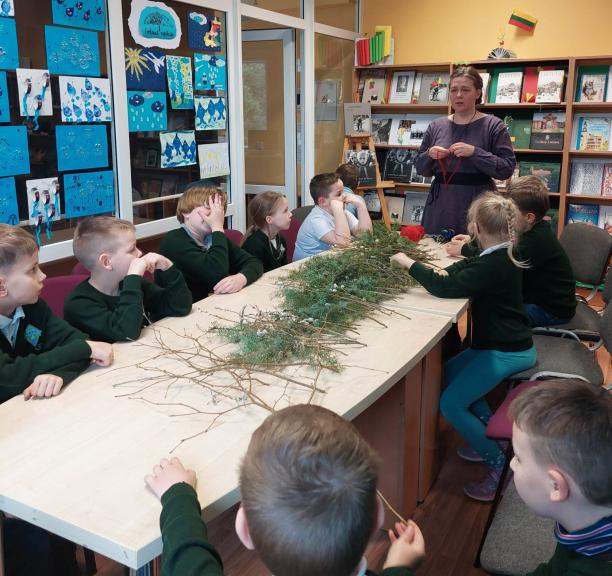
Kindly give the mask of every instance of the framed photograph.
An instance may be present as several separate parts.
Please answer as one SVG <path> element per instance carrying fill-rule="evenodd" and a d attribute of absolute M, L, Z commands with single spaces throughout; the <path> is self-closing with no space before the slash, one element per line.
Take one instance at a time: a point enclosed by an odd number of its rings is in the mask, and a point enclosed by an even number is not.
<path fill-rule="evenodd" d="M 157 163 L 158 151 L 154 149 L 149 149 L 146 154 L 145 163 L 145 167 L 156 167 Z"/>
<path fill-rule="evenodd" d="M 168 176 L 164 177 L 161 189 L 161 197 L 169 196 L 173 195 L 177 193 L 178 185 L 178 177 L 174 176 Z"/>
<path fill-rule="evenodd" d="M 390 97 L 389 99 L 390 103 L 410 103 L 412 99 L 413 87 L 414 87 L 415 73 L 414 71 L 396 71 L 393 75 Z"/>

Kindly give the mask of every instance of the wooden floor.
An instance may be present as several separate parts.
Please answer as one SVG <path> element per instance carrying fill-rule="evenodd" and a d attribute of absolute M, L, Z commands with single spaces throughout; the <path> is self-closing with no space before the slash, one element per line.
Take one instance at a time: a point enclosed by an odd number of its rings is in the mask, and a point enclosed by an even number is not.
<path fill-rule="evenodd" d="M 462 444 L 458 434 L 442 420 L 440 438 L 442 468 L 433 488 L 425 500 L 418 508 L 413 517 L 424 533 L 427 549 L 427 558 L 417 572 L 417 576 L 480 576 L 488 574 L 473 565 L 489 512 L 490 505 L 475 502 L 464 496 L 462 489 L 465 483 L 479 478 L 484 472 L 484 466 L 463 461 L 456 455 L 456 448 Z M 210 541 L 216 546 L 224 562 L 226 576 L 270 576 L 259 560 L 256 553 L 247 551 L 240 543 L 233 530 L 233 519 L 236 508 L 227 511 L 209 530 Z M 387 536 L 381 530 L 373 539 L 366 552 L 369 568 L 376 571 L 381 568 L 388 547 Z M 114 562 L 98 556 L 97 561 L 99 576 L 123 576 L 122 568 Z M 605 384 L 612 384 L 611 357 L 603 347 L 596 354 L 604 374 Z M 596 297 L 593 303 L 594 308 L 601 308 L 601 301 Z M 464 333 L 465 326 L 460 325 L 460 330 Z"/>

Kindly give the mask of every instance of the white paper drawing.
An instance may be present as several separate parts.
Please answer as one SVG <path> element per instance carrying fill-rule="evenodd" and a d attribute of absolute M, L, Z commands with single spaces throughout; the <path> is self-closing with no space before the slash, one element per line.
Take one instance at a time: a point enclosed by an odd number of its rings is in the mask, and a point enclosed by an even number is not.
<path fill-rule="evenodd" d="M 198 146 L 198 155 L 200 170 L 200 178 L 204 179 L 207 178 L 222 176 L 230 174 L 230 169 L 228 147 L 228 143 L 217 143 L 215 144 L 203 144 Z"/>
<path fill-rule="evenodd" d="M 133 38 L 136 43 L 147 48 L 154 47 L 173 49 L 179 46 L 182 34 L 181 23 L 177 13 L 163 2 L 157 2 L 149 0 L 132 0 L 130 15 L 128 19 L 128 25 Z"/>
<path fill-rule="evenodd" d="M 53 114 L 52 105 L 52 97 L 50 83 L 50 75 L 48 70 L 29 69 L 19 68 L 16 71 L 20 115 L 33 119 L 36 125 L 38 116 L 50 116 Z"/>
<path fill-rule="evenodd" d="M 107 122 L 112 120 L 112 112 L 110 86 L 109 79 L 102 78 L 67 76 L 60 76 L 59 80 L 62 122 L 72 123 L 91 122 Z"/>

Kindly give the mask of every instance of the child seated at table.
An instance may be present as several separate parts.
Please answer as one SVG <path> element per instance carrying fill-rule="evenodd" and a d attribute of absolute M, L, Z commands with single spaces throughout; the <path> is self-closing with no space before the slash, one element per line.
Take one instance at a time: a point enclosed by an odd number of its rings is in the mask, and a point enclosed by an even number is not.
<path fill-rule="evenodd" d="M 517 248 L 517 253 L 521 259 L 529 263 L 529 268 L 524 269 L 522 289 L 523 299 L 531 326 L 550 326 L 570 322 L 576 310 L 575 280 L 569 259 L 548 221 L 544 219 L 550 208 L 549 193 L 542 180 L 536 176 L 526 176 L 511 180 L 505 192 L 517 205 L 520 213 L 519 226 L 522 231 Z M 471 237 L 467 235 L 457 235 L 447 245 L 447 252 L 451 255 L 474 256 L 480 251 L 471 241 Z"/>
<path fill-rule="evenodd" d="M 167 316 L 186 316 L 191 310 L 191 294 L 179 269 L 168 258 L 152 252 L 145 255 L 137 248 L 134 225 L 130 221 L 108 216 L 87 217 L 80 222 L 75 230 L 73 248 L 76 258 L 90 273 L 90 277 L 74 288 L 64 303 L 64 317 L 70 324 L 100 340 L 114 342 L 138 339 L 143 326 Z M 155 273 L 155 283 L 143 277 L 146 272 Z"/>
<path fill-rule="evenodd" d="M 493 501 L 506 457 L 497 443 L 487 437 L 485 433 L 487 423 L 492 413 L 484 397 L 507 377 L 532 367 L 536 361 L 536 350 L 533 344 L 531 328 L 522 303 L 521 286 L 523 262 L 518 261 L 513 254 L 513 247 L 518 239 L 517 225 L 518 209 L 512 200 L 491 192 L 480 195 L 472 202 L 468 214 L 469 229 L 473 230 L 482 251 L 479 256 L 462 260 L 446 268 L 441 274 L 401 253 L 394 255 L 391 260 L 407 268 L 411 276 L 435 296 L 446 298 L 471 298 L 472 326 L 472 345 L 445 363 L 446 388 L 440 400 L 440 411 L 469 444 L 469 448 L 459 450 L 460 457 L 473 462 L 484 461 L 489 468 L 482 482 L 471 482 L 463 488 L 467 496 L 480 501 Z"/>
<path fill-rule="evenodd" d="M 366 574 L 366 564 L 363 554 L 370 538 L 384 523 L 384 509 L 376 494 L 378 475 L 376 458 L 367 444 L 351 424 L 327 409 L 312 405 L 296 405 L 271 414 L 253 434 L 240 471 L 241 506 L 236 517 L 236 533 L 247 548 L 256 550 L 268 570 L 276 576 L 349 576 Z M 162 573 L 168 576 L 214 576 L 222 574 L 222 560 L 208 540 L 195 489 L 195 472 L 184 469 L 178 458 L 170 461 L 164 459 L 145 480 L 162 501 L 161 528 L 164 545 Z M 391 544 L 381 576 L 409 576 L 424 556 L 423 538 L 416 524 L 410 520 L 408 526 L 396 522 L 397 535 L 389 530 Z"/>
<path fill-rule="evenodd" d="M 355 194 L 344 195 L 343 190 L 343 182 L 333 173 L 315 175 L 309 184 L 310 193 L 315 205 L 300 227 L 297 237 L 293 261 L 297 261 L 306 257 L 318 254 L 329 249 L 335 245 L 343 247 L 349 245 L 351 241 L 351 235 L 372 230 L 372 224 L 364 199 Z M 353 204 L 357 210 L 357 218 L 345 209 L 346 204 Z"/>
<path fill-rule="evenodd" d="M 45 277 L 38 264 L 38 247 L 33 237 L 24 230 L 16 226 L 0 224 L 0 403 L 23 392 L 25 398 L 47 398 L 59 394 L 62 386 L 72 381 L 93 362 L 106 367 L 112 363 L 112 347 L 107 343 L 89 340 L 87 336 L 53 314 L 50 308 L 39 296 L 42 290 Z"/>
<path fill-rule="evenodd" d="M 353 164 L 345 163 L 337 167 L 335 173 L 338 178 L 343 181 L 343 194 L 348 195 L 355 194 L 358 186 L 358 181 L 359 171 L 358 167 Z M 346 204 L 346 210 L 350 212 L 353 216 L 357 217 L 357 209 L 355 205 L 351 204 Z"/>
<path fill-rule="evenodd" d="M 204 298 L 212 292 L 216 294 L 227 294 L 237 292 L 260 277 L 264 271 L 259 260 L 230 241 L 223 232 L 224 220 L 227 203 L 227 196 L 222 190 L 199 182 L 195 182 L 187 187 L 178 201 L 176 215 L 181 227 L 166 234 L 160 245 L 160 252 L 172 261 L 182 272 L 195 302 Z"/>
<path fill-rule="evenodd" d="M 527 506 L 537 514 L 557 521 L 554 533 L 557 544 L 553 557 L 533 571 L 531 576 L 561 575 L 612 576 L 612 394 L 604 388 L 577 380 L 554 380 L 540 384 L 521 393 L 510 405 L 509 414 L 514 423 L 512 441 L 515 455 L 511 462 L 516 490 Z"/>
<path fill-rule="evenodd" d="M 276 192 L 268 191 L 257 194 L 249 203 L 248 212 L 252 224 L 247 231 L 242 242 L 242 248 L 247 252 L 258 258 L 262 262 L 264 273 L 285 265 L 288 263 L 286 239 L 280 234 L 280 230 L 288 230 L 290 226 L 292 215 L 288 208 L 288 202 L 285 196 Z"/>

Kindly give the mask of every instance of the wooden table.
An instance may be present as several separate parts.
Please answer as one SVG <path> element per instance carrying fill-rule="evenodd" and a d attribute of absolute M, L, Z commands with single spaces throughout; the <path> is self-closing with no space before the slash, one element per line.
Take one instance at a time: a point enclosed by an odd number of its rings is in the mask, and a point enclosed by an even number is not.
<path fill-rule="evenodd" d="M 0 509 L 136 569 L 160 554 L 162 545 L 158 526 L 160 503 L 146 488 L 142 477 L 183 438 L 201 431 L 211 419 L 201 415 L 169 416 L 186 411 L 178 407 L 160 406 L 116 395 L 135 391 L 144 384 L 130 386 L 119 384 L 146 374 L 134 364 L 152 358 L 151 364 L 175 372 L 187 369 L 178 361 L 162 357 L 154 347 L 156 333 L 164 333 L 166 342 L 178 348 L 187 344 L 176 332 L 199 335 L 215 321 L 212 315 L 228 315 L 251 303 L 267 309 L 274 306 L 273 287 L 261 281 L 234 295 L 209 297 L 195 305 L 193 314 L 185 318 L 164 320 L 145 330 L 139 342 L 116 344 L 114 367 L 90 369 L 52 400 L 24 402 L 20 396 L 0 405 Z M 410 320 L 397 314 L 381 317 L 386 327 L 367 319 L 358 325 L 359 339 L 366 347 L 345 349 L 347 368 L 340 374 L 324 373 L 318 384 L 327 392 L 316 395 L 314 401 L 352 420 L 384 458 L 380 489 L 405 515 L 409 515 L 434 480 L 437 410 L 441 372 L 440 340 L 452 324 L 449 317 L 411 311 Z M 266 411 L 250 406 L 226 415 L 213 429 L 181 445 L 175 452 L 199 476 L 198 495 L 207 519 L 213 518 L 239 500 L 237 468 L 252 433 L 267 415 Z M 159 385 L 133 395 L 145 397 L 151 402 L 180 402 L 206 409 L 210 399 L 200 388 L 180 383 L 169 387 Z M 303 389 L 289 389 L 287 401 L 294 403 L 306 401 Z M 269 393 L 278 395 L 280 384 L 274 381 Z"/>

